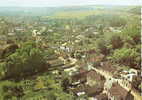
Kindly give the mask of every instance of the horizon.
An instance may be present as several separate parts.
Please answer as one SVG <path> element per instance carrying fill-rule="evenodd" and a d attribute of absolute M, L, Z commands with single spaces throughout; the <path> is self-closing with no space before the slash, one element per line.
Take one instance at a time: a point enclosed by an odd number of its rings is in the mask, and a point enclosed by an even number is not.
<path fill-rule="evenodd" d="M 111 6 L 114 7 L 112 6 L 117 7 L 121 7 L 119 6 L 126 7 L 124 6 L 129 7 L 136 7 L 134 6 L 138 7 L 136 6 L 141 7 L 141 5 L 71 5 L 69 6 L 0 6 L 0 8 L 58 8 L 62 7 L 69 8 L 74 7 L 78 7 L 91 6 L 104 6 L 109 7 Z"/>
<path fill-rule="evenodd" d="M 27 0 L 22 1 L 20 0 L 6 0 L 4 1 L 0 1 L 0 7 L 63 7 L 78 6 L 94 5 L 97 6 L 97 5 L 99 6 L 103 5 L 104 6 L 141 6 L 142 4 L 142 0 L 136 0 L 138 1 L 134 0 L 115 0 L 115 3 L 114 0 L 89 0 L 88 1 L 82 0 L 71 0 L 73 1 L 65 0 L 60 1 L 56 0 L 29 0 L 31 1 Z"/>

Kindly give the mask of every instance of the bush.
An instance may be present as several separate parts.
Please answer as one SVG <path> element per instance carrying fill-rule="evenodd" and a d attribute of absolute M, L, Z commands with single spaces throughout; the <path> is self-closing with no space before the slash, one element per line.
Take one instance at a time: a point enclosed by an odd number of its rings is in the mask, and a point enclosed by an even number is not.
<path fill-rule="evenodd" d="M 0 82 L 0 92 L 1 96 L 0 94 L 0 100 L 17 100 L 19 97 L 19 99 L 24 95 L 21 85 L 13 82 L 11 81 L 2 81 L 4 82 Z"/>
<path fill-rule="evenodd" d="M 126 19 L 121 17 L 119 17 L 116 15 L 112 16 L 111 16 L 109 20 L 109 25 L 113 27 L 118 27 L 125 26 L 127 23 Z"/>
<path fill-rule="evenodd" d="M 46 62 L 44 58 L 43 51 L 38 48 L 36 48 L 36 45 L 34 43 L 30 42 L 23 44 L 23 46 L 21 48 L 17 49 L 17 51 L 6 58 L 6 60 L 4 64 L 1 64 L 1 66 L 4 66 L 0 68 L 2 68 L 5 66 L 6 71 L 5 72 L 5 77 L 22 77 L 26 75 L 32 74 L 38 72 L 42 70 L 45 70 L 45 62 Z"/>
<path fill-rule="evenodd" d="M 105 55 L 108 55 L 110 51 L 109 50 L 108 45 L 104 38 L 100 38 L 102 39 L 98 39 L 96 42 L 97 48 L 99 51 L 101 53 Z"/>
<path fill-rule="evenodd" d="M 137 64 L 139 64 L 140 60 L 140 53 L 137 52 L 136 49 L 126 48 L 123 48 L 115 50 L 113 54 L 110 58 L 112 60 L 118 63 L 133 67 L 138 67 Z"/>
<path fill-rule="evenodd" d="M 16 51 L 17 48 L 18 50 L 18 45 L 14 44 L 8 44 L 10 45 L 6 45 L 5 47 L 1 52 L 0 57 L 3 58 L 7 57 L 8 56 Z"/>
<path fill-rule="evenodd" d="M 137 52 L 141 53 L 141 44 L 137 44 L 139 45 L 135 45 L 135 47 L 137 51 Z"/>
<path fill-rule="evenodd" d="M 123 33 L 121 33 L 123 37 L 131 37 L 136 44 L 140 44 L 141 40 L 140 36 L 141 38 L 141 29 L 140 20 L 133 20 L 132 22 L 128 24 L 122 32 Z"/>
<path fill-rule="evenodd" d="M 121 37 L 118 35 L 112 35 L 110 39 L 110 43 L 111 43 L 113 49 L 117 49 L 122 47 L 123 45 L 123 43 Z"/>
<path fill-rule="evenodd" d="M 124 36 L 123 38 L 124 46 L 129 48 L 134 46 L 135 44 L 135 42 L 134 42 L 132 37 L 128 36 Z"/>
<path fill-rule="evenodd" d="M 106 32 L 103 37 L 104 37 L 104 40 L 110 45 L 111 45 L 112 48 L 109 49 L 117 49 L 122 47 L 124 43 L 123 39 L 120 33 L 110 32 Z"/>
<path fill-rule="evenodd" d="M 34 100 L 32 99 L 37 100 L 39 98 L 41 98 L 43 100 L 47 99 L 52 100 L 74 100 L 74 96 L 70 93 L 66 93 L 61 86 L 61 83 L 57 83 L 56 81 L 57 81 L 53 75 L 45 75 L 47 76 L 39 77 L 38 76 L 38 81 L 41 81 L 44 85 L 45 88 L 38 89 L 38 91 L 31 91 L 29 92 L 25 95 L 24 95 L 22 100 L 32 100 L 30 99 Z M 36 83 L 37 85 L 37 82 Z"/>
<path fill-rule="evenodd" d="M 142 79 L 141 80 L 140 76 L 134 76 L 132 82 L 132 87 L 136 89 L 140 92 L 141 92 L 141 85 L 142 87 L 141 83 Z"/>

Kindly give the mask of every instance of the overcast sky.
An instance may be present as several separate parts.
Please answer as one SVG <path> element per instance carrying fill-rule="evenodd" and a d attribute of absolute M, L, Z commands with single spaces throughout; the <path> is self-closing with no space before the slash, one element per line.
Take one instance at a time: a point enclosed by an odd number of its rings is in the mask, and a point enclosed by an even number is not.
<path fill-rule="evenodd" d="M 66 6 L 81 5 L 142 5 L 142 0 L 0 0 L 0 6 L 41 6 L 39 7 L 48 6 Z"/>

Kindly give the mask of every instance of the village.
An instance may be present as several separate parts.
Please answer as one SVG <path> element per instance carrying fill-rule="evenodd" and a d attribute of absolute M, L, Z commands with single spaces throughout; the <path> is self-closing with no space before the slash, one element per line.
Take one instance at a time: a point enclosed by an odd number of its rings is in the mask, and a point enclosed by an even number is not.
<path fill-rule="evenodd" d="M 22 84 L 22 90 L 24 94 L 20 94 L 20 96 L 27 95 L 31 93 L 31 91 L 34 93 L 41 91 L 45 93 L 52 88 L 46 85 L 46 81 L 51 78 L 47 77 L 49 75 L 54 76 L 53 80 L 50 80 L 48 84 L 50 86 L 54 80 L 56 84 L 61 84 L 62 90 L 68 93 L 72 93 L 76 97 L 80 97 L 80 99 L 63 99 L 66 100 L 142 100 L 141 91 L 141 80 L 142 82 L 140 66 L 141 62 L 140 57 L 140 52 L 139 44 L 140 46 L 139 32 L 134 36 L 124 38 L 124 36 L 118 36 L 124 33 L 124 30 L 131 30 L 129 26 L 125 23 L 112 23 L 116 26 L 112 26 L 110 21 L 109 25 L 101 23 L 97 24 L 87 24 L 89 23 L 82 24 L 81 21 L 76 22 L 76 20 L 65 20 L 61 22 L 56 19 L 56 21 L 52 20 L 48 20 L 47 22 L 41 21 L 43 20 L 41 17 L 40 21 L 26 22 L 13 24 L 3 19 L 0 20 L 1 25 L 0 29 L 1 34 L 0 35 L 0 66 L 2 71 L 0 73 L 0 80 L 20 80 L 19 84 Z M 44 52 L 43 56 L 45 60 L 43 67 L 37 67 L 36 69 L 28 68 L 23 67 L 23 71 L 19 69 L 18 64 L 12 69 L 9 67 L 3 68 L 5 62 L 11 61 L 20 62 L 19 59 L 23 59 L 28 62 L 26 53 L 22 58 L 16 59 L 13 54 L 17 55 L 21 53 L 19 49 L 24 50 L 22 51 L 27 53 L 31 45 L 27 44 L 27 50 L 23 48 L 23 43 L 28 41 L 33 42 L 35 46 L 32 47 L 41 49 L 42 52 L 39 51 L 40 54 Z M 42 96 L 35 95 L 35 99 L 33 95 L 29 100 L 49 100 L 46 95 Z M 36 54 L 28 53 L 33 56 L 29 61 L 36 59 L 38 59 L 34 61 L 37 62 L 40 60 L 37 58 L 44 59 L 39 57 L 36 58 Z M 9 73 L 8 70 L 19 71 L 19 73 L 13 72 Z M 124 47 L 124 51 L 119 52 L 119 48 L 123 50 Z M 36 66 L 32 61 L 32 66 Z M 62 99 L 52 99 L 55 100 L 64 100 Z M 32 51 L 36 53 L 36 49 Z M 55 91 L 57 87 L 55 84 Z M 18 99 L 21 100 L 27 100 L 25 99 Z M 109 43 L 105 42 L 109 40 Z M 14 58 L 8 58 L 12 56 Z M 14 100 L 12 99 L 6 99 L 9 100 Z M 27 66 L 29 64 L 25 63 Z M 54 24 L 52 25 L 48 23 Z M 36 63 L 38 64 L 42 62 Z M 34 70 L 35 72 L 31 71 Z M 14 66 L 14 64 L 11 65 Z"/>

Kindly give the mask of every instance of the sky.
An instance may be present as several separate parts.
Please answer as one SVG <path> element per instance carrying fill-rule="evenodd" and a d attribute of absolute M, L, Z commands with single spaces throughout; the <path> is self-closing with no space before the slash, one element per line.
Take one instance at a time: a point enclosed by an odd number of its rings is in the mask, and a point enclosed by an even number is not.
<path fill-rule="evenodd" d="M 49 7 L 52 6 L 50 7 L 55 6 L 68 6 L 83 5 L 142 5 L 142 0 L 0 0 L 0 6 L 11 6 L 20 7 L 18 6 L 24 7 L 28 7 L 26 6 L 33 7 L 45 7 L 45 6 Z"/>

